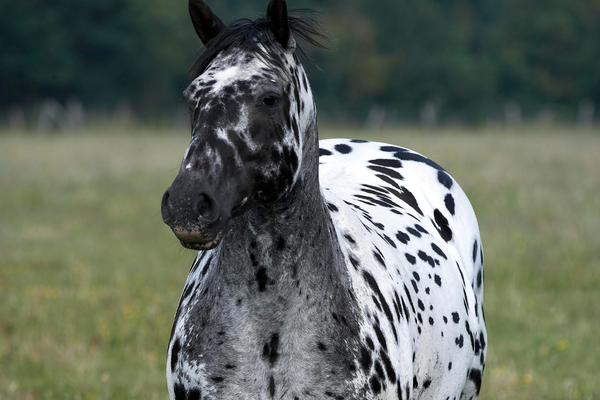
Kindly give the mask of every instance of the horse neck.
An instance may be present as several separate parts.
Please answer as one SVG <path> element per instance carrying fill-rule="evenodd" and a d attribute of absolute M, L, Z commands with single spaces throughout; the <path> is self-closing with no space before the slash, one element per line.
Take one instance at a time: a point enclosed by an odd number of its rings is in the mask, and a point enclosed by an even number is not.
<path fill-rule="evenodd" d="M 246 297 L 254 311 L 258 313 L 264 312 L 266 317 L 271 319 L 278 315 L 286 315 L 286 308 L 302 309 L 302 305 L 307 306 L 333 297 L 348 304 L 347 293 L 344 288 L 349 286 L 348 280 L 334 227 L 321 194 L 318 178 L 318 137 L 314 123 L 314 131 L 305 137 L 314 143 L 308 143 L 298 180 L 289 194 L 274 204 L 257 206 L 234 220 L 233 230 L 224 240 L 220 249 L 218 271 L 223 274 L 222 284 L 229 287 L 236 296 Z M 327 308 L 337 306 L 329 301 Z M 275 312 L 274 307 L 278 308 L 280 313 Z"/>

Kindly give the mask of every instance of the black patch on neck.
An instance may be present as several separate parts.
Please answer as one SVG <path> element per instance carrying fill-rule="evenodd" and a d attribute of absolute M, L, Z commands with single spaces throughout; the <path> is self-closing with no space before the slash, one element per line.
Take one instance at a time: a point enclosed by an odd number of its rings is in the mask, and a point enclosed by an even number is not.
<path fill-rule="evenodd" d="M 274 398 L 275 392 L 275 383 L 274 378 L 272 375 L 269 380 L 269 393 L 271 398 Z"/>
<path fill-rule="evenodd" d="M 170 367 L 172 372 L 175 370 L 175 367 L 178 361 L 179 353 L 181 349 L 181 347 L 179 339 L 177 339 L 174 343 L 172 348 L 171 359 Z"/>
<path fill-rule="evenodd" d="M 265 343 L 262 354 L 263 358 L 269 361 L 272 368 L 278 359 L 279 355 L 278 351 L 279 343 L 279 333 L 274 333 L 271 337 L 270 341 Z"/>
<path fill-rule="evenodd" d="M 186 393 L 185 388 L 182 384 L 178 383 L 174 385 L 174 389 L 175 399 L 178 400 L 186 400 Z"/>
<path fill-rule="evenodd" d="M 200 400 L 201 398 L 201 394 L 200 389 L 196 388 L 188 391 L 187 398 L 187 400 Z"/>
<path fill-rule="evenodd" d="M 259 291 L 262 292 L 266 291 L 267 285 L 270 284 L 274 284 L 274 281 L 267 276 L 266 268 L 262 267 L 257 270 L 255 277 L 258 284 Z"/>
<path fill-rule="evenodd" d="M 282 250 L 284 249 L 286 244 L 285 243 L 285 239 L 281 236 L 279 236 L 277 242 L 277 249 L 281 251 Z"/>

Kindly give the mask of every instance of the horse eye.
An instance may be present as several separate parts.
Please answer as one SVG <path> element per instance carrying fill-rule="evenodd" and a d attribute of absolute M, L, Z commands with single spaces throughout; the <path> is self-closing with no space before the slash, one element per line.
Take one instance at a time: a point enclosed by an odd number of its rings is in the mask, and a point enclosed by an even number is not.
<path fill-rule="evenodd" d="M 268 96 L 263 99 L 262 104 L 268 106 L 273 106 L 277 104 L 278 100 L 276 97 L 272 96 Z"/>

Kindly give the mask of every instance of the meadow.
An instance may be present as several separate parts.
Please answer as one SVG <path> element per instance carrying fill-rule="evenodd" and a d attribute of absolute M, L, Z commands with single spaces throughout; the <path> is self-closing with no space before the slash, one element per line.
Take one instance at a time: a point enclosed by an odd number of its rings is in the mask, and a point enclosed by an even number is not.
<path fill-rule="evenodd" d="M 166 349 L 175 309 L 195 252 L 183 249 L 160 217 L 160 198 L 175 176 L 190 136 L 186 131 L 109 128 L 57 134 L 0 132 L 0 400 L 77 399 L 168 399 L 165 375 Z M 485 252 L 485 308 L 489 337 L 488 360 L 480 399 L 600 399 L 600 131 L 580 131 L 570 128 L 469 131 L 449 128 L 431 132 L 408 128 L 368 135 L 362 131 L 337 129 L 322 129 L 322 137 L 357 137 L 394 143 L 417 150 L 440 163 L 456 178 L 471 200 L 479 221 Z"/>

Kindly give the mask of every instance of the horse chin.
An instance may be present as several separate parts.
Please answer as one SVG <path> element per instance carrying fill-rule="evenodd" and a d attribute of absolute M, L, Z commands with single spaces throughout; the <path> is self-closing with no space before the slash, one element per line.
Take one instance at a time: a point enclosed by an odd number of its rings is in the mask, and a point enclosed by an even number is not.
<path fill-rule="evenodd" d="M 176 228 L 172 230 L 176 236 L 180 241 L 181 245 L 185 248 L 200 251 L 213 249 L 218 246 L 227 232 L 225 229 L 220 229 L 210 233 L 206 232 L 181 230 Z"/>
<path fill-rule="evenodd" d="M 217 247 L 221 240 L 220 238 L 216 238 L 216 239 L 211 241 L 207 243 L 193 243 L 185 242 L 180 240 L 181 245 L 186 248 L 189 249 L 193 250 L 200 251 L 210 250 L 216 247 Z"/>

